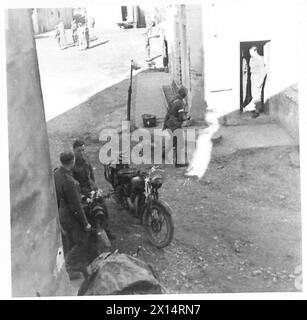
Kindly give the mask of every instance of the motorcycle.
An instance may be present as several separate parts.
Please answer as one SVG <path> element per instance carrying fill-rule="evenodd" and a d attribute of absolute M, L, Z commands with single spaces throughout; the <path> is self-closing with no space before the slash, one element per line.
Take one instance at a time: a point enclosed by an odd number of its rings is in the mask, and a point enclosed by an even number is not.
<path fill-rule="evenodd" d="M 99 256 L 102 252 L 109 251 L 111 244 L 110 240 L 107 235 L 105 230 L 107 225 L 107 212 L 103 202 L 104 199 L 109 197 L 109 195 L 104 195 L 102 189 L 91 191 L 90 196 L 82 196 L 82 201 L 87 218 L 92 227 L 91 232 L 91 246 L 92 256 L 95 257 Z"/>
<path fill-rule="evenodd" d="M 132 168 L 127 164 L 123 164 L 121 157 L 118 163 L 114 165 L 111 163 L 104 165 L 104 173 L 105 179 L 113 186 L 113 196 L 116 202 L 120 204 L 129 214 L 139 219 L 144 228 L 145 234 L 151 244 L 158 248 L 165 248 L 172 240 L 174 232 L 174 227 L 171 210 L 167 203 L 159 199 L 159 195 L 158 191 L 161 187 L 163 183 L 163 171 L 154 166 L 148 171 L 141 171 L 136 168 Z"/>

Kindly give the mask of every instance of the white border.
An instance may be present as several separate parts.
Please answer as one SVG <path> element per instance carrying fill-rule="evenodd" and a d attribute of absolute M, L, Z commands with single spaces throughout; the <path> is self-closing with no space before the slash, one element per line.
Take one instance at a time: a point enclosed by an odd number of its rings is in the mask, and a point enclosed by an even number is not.
<path fill-rule="evenodd" d="M 2 152 L 0 169 L 1 167 L 0 192 L 1 197 L 0 232 L 0 299 L 11 299 L 10 254 L 10 221 L 9 190 L 8 159 L 7 121 L 6 98 L 5 61 L 4 38 L 4 8 L 46 7 L 71 7 L 91 5 L 128 4 L 147 4 L 151 5 L 153 1 L 147 0 L 137 1 L 127 0 L 125 1 L 113 0 L 104 1 L 102 4 L 101 0 L 81 1 L 66 0 L 40 1 L 36 0 L 22 1 L 13 0 L 9 1 L 2 1 L 0 5 L 0 18 L 1 32 L 0 41 L 1 67 L 0 74 L 4 76 L 1 77 L 1 93 L 2 102 L 0 110 L 0 137 Z M 219 299 L 223 300 L 252 299 L 290 299 L 306 299 L 306 293 L 258 293 L 218 294 L 197 294 L 138 296 L 117 296 L 89 297 L 74 297 L 52 298 L 52 300 L 63 299 L 92 300 L 141 300 L 139 299 L 148 300 L 164 299 L 177 300 L 183 299 L 192 300 L 198 299 L 205 300 L 212 300 Z M 301 67 L 299 89 L 300 115 L 301 151 L 301 178 L 302 184 L 301 188 L 302 198 L 302 218 L 303 252 L 306 252 L 306 241 L 305 237 L 306 231 L 306 220 L 305 216 L 306 200 L 305 196 L 306 186 L 306 168 L 305 164 L 307 159 L 304 139 L 307 126 L 306 118 L 307 96 L 307 81 L 306 76 L 307 66 L 306 45 L 304 49 L 302 44 L 300 54 L 300 63 Z M 170 1 L 157 0 L 154 4 L 195 3 L 201 3 L 204 1 L 180 1 L 176 0 Z M 299 38 L 302 43 L 307 41 L 307 28 L 301 28 L 299 31 Z M 301 12 L 307 13 L 307 2 L 304 0 L 293 1 L 293 6 L 297 3 L 302 6 Z M 306 256 L 304 253 L 303 258 L 303 266 L 304 274 L 306 274 Z M 280 0 L 276 2 L 276 12 L 278 12 L 278 3 Z M 26 298 L 22 300 L 31 300 L 37 298 Z M 258 1 L 256 0 L 242 0 L 245 1 Z M 302 20 L 304 14 L 300 14 Z M 240 1 L 238 0 L 227 0 L 230 1 Z M 307 26 L 306 21 L 303 26 Z M 306 282 L 304 287 L 306 291 Z"/>

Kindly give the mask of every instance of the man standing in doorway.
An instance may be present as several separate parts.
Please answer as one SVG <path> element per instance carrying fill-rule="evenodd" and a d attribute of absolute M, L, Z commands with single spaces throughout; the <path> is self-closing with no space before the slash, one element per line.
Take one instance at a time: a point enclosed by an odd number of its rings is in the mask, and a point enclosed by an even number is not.
<path fill-rule="evenodd" d="M 258 51 L 256 46 L 252 46 L 249 51 L 251 57 L 249 62 L 251 75 L 251 86 L 252 100 L 245 108 L 246 111 L 253 111 L 252 117 L 254 118 L 258 117 L 262 108 L 262 101 L 261 97 L 266 75 L 266 70 L 264 61 L 264 57 L 259 55 Z"/>

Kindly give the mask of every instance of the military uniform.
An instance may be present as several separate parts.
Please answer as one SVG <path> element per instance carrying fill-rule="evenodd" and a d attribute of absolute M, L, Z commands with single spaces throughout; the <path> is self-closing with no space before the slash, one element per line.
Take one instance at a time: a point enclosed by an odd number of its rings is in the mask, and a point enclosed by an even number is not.
<path fill-rule="evenodd" d="M 170 129 L 172 132 L 179 128 L 181 128 L 183 120 L 184 120 L 184 105 L 183 98 L 179 95 L 177 95 L 171 100 L 170 105 L 168 111 L 164 120 L 164 129 Z"/>
<path fill-rule="evenodd" d="M 183 120 L 184 122 L 185 113 L 185 109 L 184 105 L 183 98 L 178 94 L 171 100 L 169 108 L 164 120 L 164 125 L 163 129 L 169 129 L 173 132 L 178 129 L 182 128 Z M 179 136 L 179 134 L 183 135 L 183 133 L 178 130 L 173 138 L 173 146 L 175 153 L 175 161 L 176 165 L 179 164 L 184 164 L 185 162 L 185 156 L 183 160 L 181 155 L 183 150 L 182 151 L 179 145 L 178 146 L 178 141 L 182 140 L 183 141 L 184 136 Z"/>
<path fill-rule="evenodd" d="M 74 167 L 72 171 L 72 174 L 75 180 L 79 182 L 81 194 L 86 196 L 89 197 L 92 190 L 97 188 L 95 183 L 95 179 L 93 169 L 90 163 L 87 159 L 84 159 L 77 157 L 76 158 Z M 115 237 L 112 233 L 109 226 L 109 215 L 107 207 L 105 202 L 102 198 L 100 203 L 103 208 L 106 215 L 105 226 L 105 230 L 107 234 L 110 239 L 114 239 Z"/>
<path fill-rule="evenodd" d="M 78 157 L 76 157 L 74 168 L 73 167 L 72 174 L 74 179 L 77 180 L 80 186 L 80 190 L 81 194 L 85 195 L 89 196 L 88 195 L 95 187 L 95 179 L 92 166 L 91 165 L 89 161 Z"/>
<path fill-rule="evenodd" d="M 59 211 L 59 218 L 62 229 L 63 243 L 66 266 L 67 272 L 74 271 L 84 271 L 84 270 L 90 261 L 90 232 L 86 232 L 85 227 L 89 224 L 81 204 L 81 198 L 78 183 L 72 176 L 71 172 L 63 167 L 58 168 L 60 169 L 56 169 L 54 174 L 56 193 Z"/>

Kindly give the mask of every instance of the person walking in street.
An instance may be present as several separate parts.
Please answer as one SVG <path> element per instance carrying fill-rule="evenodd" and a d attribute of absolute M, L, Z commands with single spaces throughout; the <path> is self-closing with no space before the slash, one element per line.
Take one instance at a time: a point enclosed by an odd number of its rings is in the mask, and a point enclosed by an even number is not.
<path fill-rule="evenodd" d="M 90 255 L 90 234 L 91 228 L 81 204 L 81 196 L 79 190 L 79 184 L 72 176 L 72 171 L 75 161 L 75 156 L 71 151 L 60 153 L 61 167 L 55 170 L 54 175 L 56 194 L 59 212 L 59 218 L 62 231 L 63 246 L 66 268 L 68 274 L 71 280 L 79 277 L 81 274 L 86 275 L 86 268 L 90 262 L 92 257 Z"/>
<path fill-rule="evenodd" d="M 73 144 L 73 150 L 75 157 L 75 163 L 72 172 L 74 178 L 79 182 L 81 194 L 87 197 L 91 196 L 90 195 L 91 191 L 99 189 L 96 184 L 95 179 L 93 168 L 86 154 L 85 149 L 85 145 L 84 141 L 80 140 L 76 140 Z M 106 224 L 105 229 L 106 233 L 110 240 L 114 240 L 116 238 L 110 229 L 109 224 L 109 216 L 108 212 L 107 207 L 103 199 L 101 204 L 105 211 L 107 219 L 106 220 Z"/>
<path fill-rule="evenodd" d="M 78 41 L 79 49 L 81 50 L 85 50 L 86 48 L 86 43 L 85 28 L 85 24 L 82 25 L 80 22 L 78 25 L 77 33 L 78 35 L 78 39 L 79 43 Z"/>
<path fill-rule="evenodd" d="M 87 49 L 89 48 L 90 38 L 89 24 L 87 23 L 86 22 L 85 29 L 85 37 L 86 49 Z"/>
<path fill-rule="evenodd" d="M 55 37 L 54 37 L 57 41 L 59 48 L 61 48 L 60 36 L 60 32 L 57 24 L 55 27 Z"/>
<path fill-rule="evenodd" d="M 73 19 L 71 24 L 72 36 L 73 43 L 76 45 L 78 41 L 77 27 L 77 23 L 75 19 Z"/>
<path fill-rule="evenodd" d="M 146 57 L 146 61 L 149 62 L 151 57 L 150 38 L 151 38 L 150 33 L 150 32 L 148 29 L 145 34 L 145 45 Z"/>
<path fill-rule="evenodd" d="M 59 33 L 61 48 L 64 48 L 66 45 L 66 40 L 65 29 L 63 21 L 61 21 L 58 25 Z"/>

